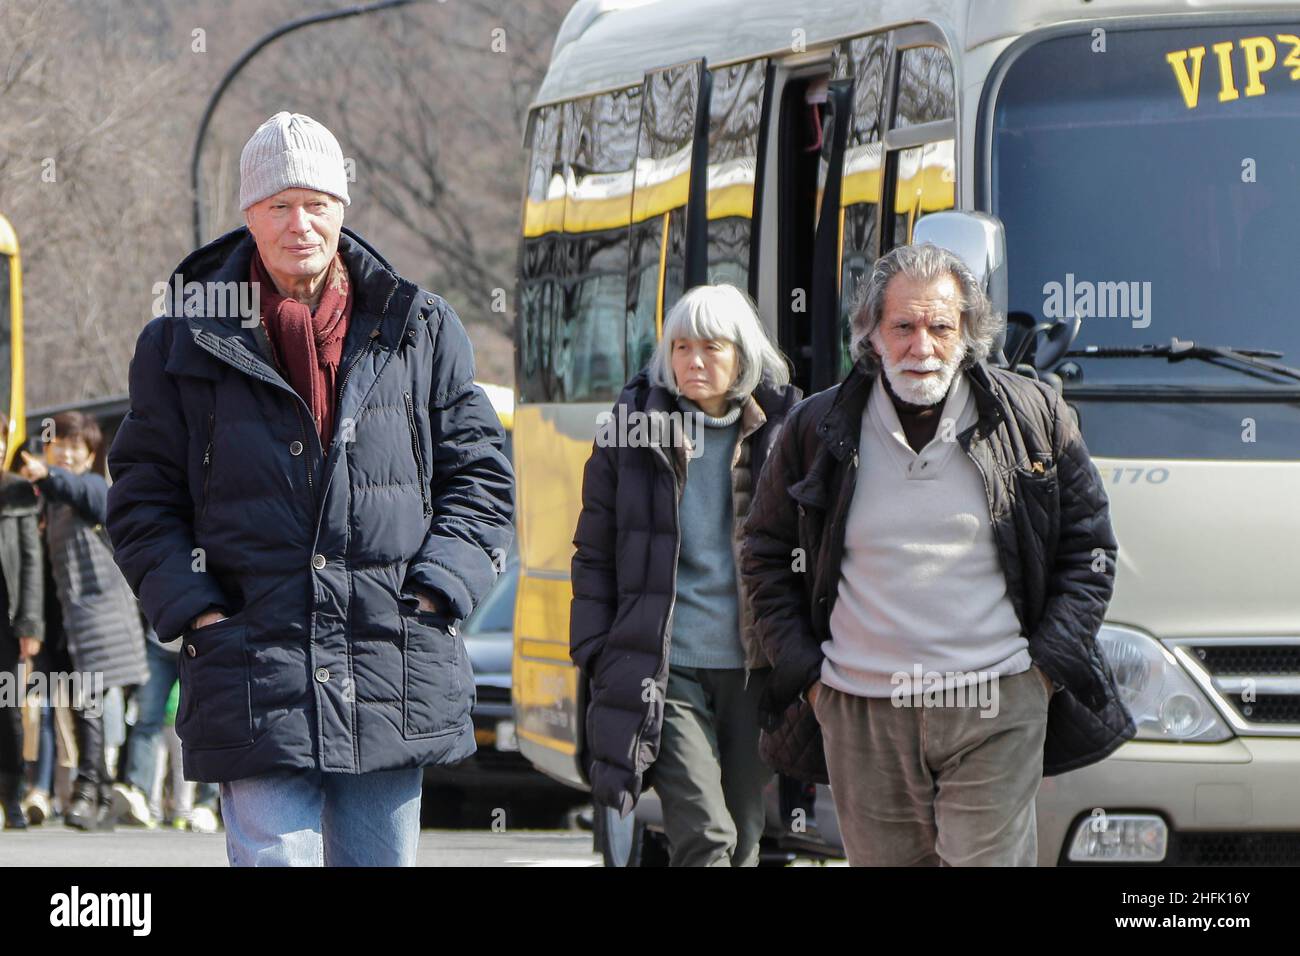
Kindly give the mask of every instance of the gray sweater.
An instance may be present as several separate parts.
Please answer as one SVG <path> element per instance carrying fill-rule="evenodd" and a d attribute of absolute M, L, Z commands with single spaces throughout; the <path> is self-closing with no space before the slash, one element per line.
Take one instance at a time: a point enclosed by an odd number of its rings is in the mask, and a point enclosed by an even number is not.
<path fill-rule="evenodd" d="M 745 655 L 739 631 L 737 577 L 732 546 L 733 521 L 731 467 L 739 429 L 741 406 L 735 403 L 722 418 L 710 418 L 684 396 L 678 402 L 685 413 L 699 415 L 705 428 L 698 430 L 698 455 L 687 460 L 687 478 L 679 506 L 681 539 L 670 647 L 670 666 L 717 669 L 745 667 Z"/>

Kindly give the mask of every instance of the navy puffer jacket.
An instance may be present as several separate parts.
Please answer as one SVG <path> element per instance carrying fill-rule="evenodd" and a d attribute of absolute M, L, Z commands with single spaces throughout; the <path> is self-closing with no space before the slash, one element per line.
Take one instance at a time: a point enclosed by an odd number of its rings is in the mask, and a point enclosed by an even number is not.
<path fill-rule="evenodd" d="M 187 295 L 182 316 L 174 307 L 145 326 L 130 369 L 130 408 L 110 451 L 109 529 L 118 563 L 163 642 L 182 637 L 178 721 L 187 779 L 220 782 L 291 767 L 357 773 L 457 762 L 473 753 L 474 674 L 455 625 L 472 611 L 494 582 L 512 540 L 513 478 L 498 417 L 475 380 L 472 348 L 460 320 L 442 299 L 397 276 L 380 255 L 346 227 L 338 246 L 354 287 L 354 307 L 342 355 L 335 435 L 325 457 L 309 409 L 273 364 L 261 324 L 241 322 L 227 292 L 248 279 L 253 237 L 242 227 L 195 251 L 177 269 L 172 284 L 200 283 L 205 299 Z M 412 587 L 440 594 L 447 615 L 419 612 Z M 225 609 L 228 619 L 190 632 L 187 622 L 212 605 Z"/>

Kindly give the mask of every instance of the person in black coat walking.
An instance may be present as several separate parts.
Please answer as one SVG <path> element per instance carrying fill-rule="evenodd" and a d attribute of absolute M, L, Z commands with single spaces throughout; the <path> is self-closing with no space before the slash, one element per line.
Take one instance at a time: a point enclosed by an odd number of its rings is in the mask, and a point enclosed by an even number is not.
<path fill-rule="evenodd" d="M 763 789 L 771 774 L 758 755 L 758 705 L 769 663 L 752 634 L 753 619 L 737 569 L 741 530 L 758 477 L 784 418 L 801 394 L 789 381 L 788 364 L 770 342 L 750 300 L 736 288 L 723 285 L 692 288 L 671 310 L 650 365 L 627 384 L 610 415 L 601 421 L 583 482 L 583 505 L 574 539 L 571 655 L 589 681 L 584 764 L 596 802 L 626 816 L 651 780 L 662 805 L 672 865 L 756 866 L 764 823 Z"/>
<path fill-rule="evenodd" d="M 376 250 L 342 224 L 349 193 L 341 148 L 328 129 L 305 115 L 280 112 L 258 127 L 242 153 L 240 201 L 246 225 L 195 251 L 179 265 L 139 339 L 130 372 L 130 408 L 110 451 L 109 529 L 117 558 L 162 643 L 181 640 L 179 707 L 176 722 L 187 780 L 218 783 L 231 865 L 412 865 L 416 853 L 423 767 L 458 762 L 474 752 L 472 667 L 457 627 L 494 585 L 512 539 L 513 481 L 500 420 L 474 377 L 473 351 L 462 324 L 446 301 L 400 277 Z"/>
<path fill-rule="evenodd" d="M 13 700 L 0 701 L 0 807 L 3 811 L 5 829 L 25 829 L 27 821 L 22 808 L 23 728 L 21 702 L 27 688 L 17 686 L 20 662 L 31 664 L 44 638 L 43 604 L 44 596 L 43 555 L 38 527 L 39 502 L 31 485 L 8 471 L 0 471 L 0 597 L 4 605 L 0 618 L 0 680 L 15 681 Z M 9 417 L 0 412 L 0 464 L 5 460 L 8 445 Z"/>

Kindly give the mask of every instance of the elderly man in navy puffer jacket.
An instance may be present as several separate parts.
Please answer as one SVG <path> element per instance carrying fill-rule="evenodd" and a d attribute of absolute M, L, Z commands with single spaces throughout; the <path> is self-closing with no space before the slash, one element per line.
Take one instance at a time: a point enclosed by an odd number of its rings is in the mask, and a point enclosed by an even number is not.
<path fill-rule="evenodd" d="M 131 408 L 110 451 L 109 529 L 118 562 L 162 641 L 181 640 L 178 723 L 187 779 L 220 783 L 231 865 L 411 865 L 418 840 L 422 767 L 459 761 L 473 753 L 473 671 L 457 627 L 492 587 L 512 539 L 513 479 L 499 419 L 475 380 L 472 348 L 460 320 L 441 298 L 398 276 L 382 256 L 341 222 L 349 199 L 342 151 L 330 131 L 307 116 L 280 112 L 257 129 L 241 155 L 241 199 L 246 225 L 195 251 L 178 266 L 136 348 L 130 374 Z"/>

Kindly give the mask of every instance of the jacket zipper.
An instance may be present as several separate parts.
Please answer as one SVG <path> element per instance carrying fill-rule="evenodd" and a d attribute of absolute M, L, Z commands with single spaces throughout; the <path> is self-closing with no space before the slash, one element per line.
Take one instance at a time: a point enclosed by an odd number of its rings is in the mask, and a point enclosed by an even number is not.
<path fill-rule="evenodd" d="M 308 490 L 312 503 L 312 510 L 313 522 L 315 521 L 318 505 L 316 501 L 312 471 L 313 471 L 311 456 L 307 451 L 310 447 L 310 438 L 303 415 L 300 401 L 295 407 L 303 437 L 304 452 L 303 457 L 306 473 Z"/>
<path fill-rule="evenodd" d="M 414 413 L 412 397 L 410 391 L 405 391 L 404 395 L 411 438 L 412 449 L 416 464 L 422 502 L 423 515 L 426 519 L 432 517 L 432 511 L 425 482 L 425 471 L 419 444 L 417 424 Z"/>
<path fill-rule="evenodd" d="M 669 609 L 661 636 L 661 650 L 660 667 L 667 666 L 669 651 L 668 647 L 676 598 L 677 566 L 680 556 L 681 539 L 680 528 L 680 513 L 679 508 L 680 486 L 674 469 L 666 454 L 660 446 L 654 445 L 656 452 L 673 478 L 674 486 L 674 512 L 676 552 L 673 568 L 672 587 Z M 639 744 L 651 720 L 651 714 L 647 713 L 633 743 L 633 756 L 639 749 Z"/>
<path fill-rule="evenodd" d="M 340 406 L 345 385 L 352 371 L 369 350 L 370 343 L 380 336 L 379 326 L 382 322 L 382 317 L 372 330 L 365 346 L 359 350 L 355 357 L 345 370 L 344 374 L 340 381 L 336 397 L 336 407 Z"/>
<path fill-rule="evenodd" d="M 208 440 L 203 459 L 204 478 L 203 485 L 203 502 L 200 514 L 200 519 L 205 515 L 208 506 L 212 455 L 214 443 L 214 437 L 215 415 L 214 411 L 210 411 L 208 417 Z"/>
<path fill-rule="evenodd" d="M 856 490 L 856 474 L 859 468 L 859 455 L 856 447 L 852 453 L 850 466 L 841 486 L 840 493 L 836 502 L 831 526 L 832 536 L 831 540 L 835 553 L 830 564 L 835 574 L 835 582 L 827 581 L 827 591 L 837 587 L 842 565 L 843 543 L 848 530 L 844 525 L 852 498 Z M 827 596 L 828 629 L 832 600 Z"/>
<path fill-rule="evenodd" d="M 1006 562 L 1001 545 L 997 538 L 995 519 L 993 513 L 993 498 L 988 476 L 968 444 L 966 453 L 975 466 L 981 477 L 986 494 L 986 498 L 990 519 L 990 527 L 994 535 L 994 542 L 999 564 L 1003 574 L 1004 579 L 1008 579 Z M 1015 606 L 1015 600 L 1010 598 L 1010 593 L 1008 589 L 1008 597 L 1017 613 L 1017 618 L 1020 619 L 1020 612 Z"/>

